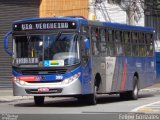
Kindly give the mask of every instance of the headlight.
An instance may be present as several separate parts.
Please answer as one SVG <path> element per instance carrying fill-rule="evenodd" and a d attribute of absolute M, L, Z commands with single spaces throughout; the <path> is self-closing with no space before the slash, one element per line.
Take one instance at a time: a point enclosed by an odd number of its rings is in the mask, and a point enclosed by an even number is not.
<path fill-rule="evenodd" d="M 18 79 L 20 78 L 14 77 L 14 79 L 13 80 L 17 83 L 21 85 L 25 85 L 27 83 L 25 81 Z"/>
<path fill-rule="evenodd" d="M 20 80 L 20 84 L 23 85 L 27 84 L 26 83 L 25 81 Z"/>
<path fill-rule="evenodd" d="M 68 84 L 75 80 L 79 78 L 81 73 L 79 71 L 78 73 L 68 78 L 65 79 L 60 83 L 64 84 Z"/>

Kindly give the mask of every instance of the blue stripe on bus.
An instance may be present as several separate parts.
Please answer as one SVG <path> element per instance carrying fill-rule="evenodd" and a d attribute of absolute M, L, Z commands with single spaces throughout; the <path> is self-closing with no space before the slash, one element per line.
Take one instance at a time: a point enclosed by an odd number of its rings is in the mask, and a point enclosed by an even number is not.
<path fill-rule="evenodd" d="M 74 70 L 68 73 L 64 74 L 48 75 L 34 75 L 33 73 L 33 76 L 37 76 L 45 78 L 42 80 L 45 81 L 54 81 L 59 80 L 55 77 L 60 76 L 62 76 L 63 79 L 61 80 L 63 80 L 72 76 L 76 74 L 77 74 L 77 73 L 82 71 L 81 68 L 82 67 L 79 67 Z M 18 73 L 14 70 L 12 70 L 12 74 L 17 77 L 20 76 L 27 76 L 27 75 L 25 75 Z M 81 82 L 81 75 L 79 78 Z M 29 76 L 32 76 L 32 74 L 28 75 Z"/>

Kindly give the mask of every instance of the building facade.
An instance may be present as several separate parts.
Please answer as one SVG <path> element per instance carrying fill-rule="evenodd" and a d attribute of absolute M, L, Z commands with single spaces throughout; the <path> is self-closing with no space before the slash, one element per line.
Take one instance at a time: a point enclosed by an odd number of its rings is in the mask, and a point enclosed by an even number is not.
<path fill-rule="evenodd" d="M 0 88 L 6 88 L 11 87 L 11 57 L 7 54 L 5 53 L 4 49 L 3 45 L 4 47 L 3 41 L 5 33 L 11 30 L 12 28 L 11 24 L 12 24 L 13 21 L 24 18 L 37 17 L 39 17 L 39 11 L 40 1 L 38 0 L 0 0 Z M 10 43 L 10 48 L 12 48 L 12 43 L 10 39 L 9 45 Z"/>

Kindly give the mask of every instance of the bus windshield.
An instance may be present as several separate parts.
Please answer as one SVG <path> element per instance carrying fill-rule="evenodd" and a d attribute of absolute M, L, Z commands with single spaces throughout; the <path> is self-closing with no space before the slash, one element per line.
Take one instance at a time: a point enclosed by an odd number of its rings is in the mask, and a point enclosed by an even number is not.
<path fill-rule="evenodd" d="M 32 65 L 48 67 L 59 66 L 65 66 L 77 64 L 79 63 L 79 45 L 77 40 L 78 36 L 78 34 L 76 33 L 63 33 L 59 32 L 61 33 L 48 34 L 44 35 L 33 35 L 19 36 L 15 36 L 15 43 L 16 47 L 14 52 L 16 53 L 16 56 L 14 60 L 13 64 L 17 66 L 30 66 Z"/>

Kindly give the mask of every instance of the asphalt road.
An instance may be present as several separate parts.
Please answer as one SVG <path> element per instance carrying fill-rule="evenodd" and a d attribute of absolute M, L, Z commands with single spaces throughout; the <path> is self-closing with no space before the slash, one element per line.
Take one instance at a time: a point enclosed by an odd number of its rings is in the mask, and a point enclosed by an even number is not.
<path fill-rule="evenodd" d="M 23 114 L 89 114 L 104 113 L 113 112 L 111 113 L 117 112 L 153 112 L 147 105 L 148 109 L 144 109 L 143 106 L 146 108 L 147 107 L 143 105 L 145 105 L 160 101 L 160 89 L 155 89 L 151 88 L 153 89 L 146 89 L 141 91 L 139 95 L 139 99 L 137 100 L 130 100 L 128 101 L 120 99 L 118 95 L 110 95 L 112 96 L 107 95 L 99 96 L 98 99 L 98 104 L 96 105 L 91 105 L 93 106 L 78 103 L 76 98 L 47 98 L 45 99 L 45 103 L 43 106 L 39 107 L 35 106 L 32 97 L 30 97 L 23 99 L 19 98 L 15 99 L 12 99 L 10 98 L 2 100 L 4 98 L 1 98 L 0 105 L 0 113 L 4 113 Z M 154 112 L 160 113 L 160 103 L 158 104 L 157 102 L 156 110 L 158 110 Z M 136 108 L 139 107 L 141 108 L 141 111 L 138 109 Z"/>
<path fill-rule="evenodd" d="M 45 103 L 44 105 L 39 107 L 34 105 L 33 98 L 34 97 L 18 97 L 12 96 L 12 94 L 11 90 L 6 90 L 2 92 L 2 90 L 1 89 L 0 100 L 0 120 L 12 120 L 46 120 L 80 120 L 140 120 L 135 117 L 138 116 L 144 116 L 144 114 L 151 113 L 158 114 L 159 116 L 154 116 L 156 119 L 153 120 L 158 120 L 160 119 L 160 88 L 146 88 L 148 89 L 141 90 L 139 95 L 139 99 L 137 100 L 130 100 L 128 101 L 120 99 L 118 95 L 114 95 L 110 96 L 108 95 L 99 96 L 98 99 L 98 104 L 96 105 L 91 106 L 83 104 L 78 103 L 76 98 L 47 98 L 45 99 Z M 144 119 L 139 118 L 142 120 Z"/>

